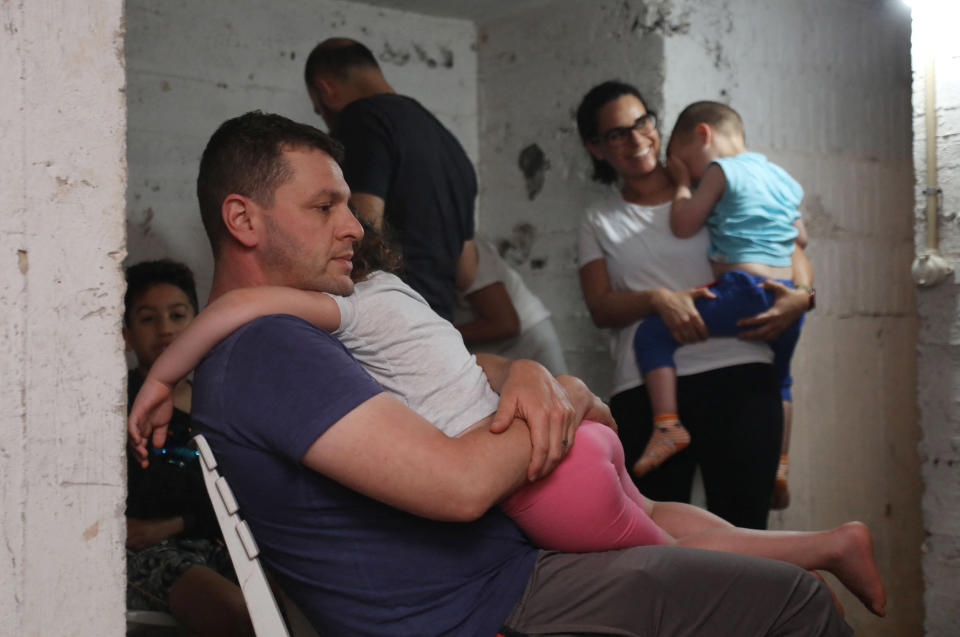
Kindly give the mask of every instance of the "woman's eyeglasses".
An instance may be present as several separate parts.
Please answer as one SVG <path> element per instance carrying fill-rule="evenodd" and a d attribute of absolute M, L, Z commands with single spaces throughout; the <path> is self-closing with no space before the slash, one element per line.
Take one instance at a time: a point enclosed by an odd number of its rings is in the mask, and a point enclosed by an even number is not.
<path fill-rule="evenodd" d="M 657 115 L 653 112 L 648 112 L 635 120 L 634 125 L 629 127 L 618 127 L 612 128 L 595 138 L 595 141 L 603 142 L 612 145 L 623 145 L 629 140 L 635 130 L 642 134 L 647 134 L 657 127 Z"/>

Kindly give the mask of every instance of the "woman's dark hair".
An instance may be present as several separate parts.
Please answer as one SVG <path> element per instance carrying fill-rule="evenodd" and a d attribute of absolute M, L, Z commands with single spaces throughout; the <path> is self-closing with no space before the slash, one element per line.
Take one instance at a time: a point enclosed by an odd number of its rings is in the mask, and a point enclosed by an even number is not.
<path fill-rule="evenodd" d="M 156 284 L 165 283 L 175 286 L 184 292 L 193 308 L 195 314 L 199 312 L 197 293 L 193 274 L 189 267 L 181 263 L 168 259 L 163 259 L 154 261 L 145 261 L 129 266 L 125 272 L 127 287 L 124 298 L 124 312 L 123 321 L 125 326 L 130 327 L 130 313 L 136 300 L 151 287 Z"/>
<path fill-rule="evenodd" d="M 383 235 L 366 222 L 360 218 L 360 222 L 364 232 L 362 239 L 354 245 L 353 268 L 350 276 L 354 282 L 364 281 L 373 271 L 383 271 L 395 273 L 401 270 L 402 260 L 400 256 L 392 251 Z"/>
<path fill-rule="evenodd" d="M 625 95 L 631 95 L 635 97 L 646 107 L 646 102 L 638 90 L 633 85 L 614 80 L 605 82 L 592 88 L 583 98 L 577 110 L 577 123 L 578 131 L 583 142 L 596 142 L 599 134 L 597 118 L 598 111 L 608 103 Z M 614 168 L 607 162 L 590 155 L 594 171 L 591 178 L 605 184 L 610 184 L 616 182 L 617 174 Z"/>

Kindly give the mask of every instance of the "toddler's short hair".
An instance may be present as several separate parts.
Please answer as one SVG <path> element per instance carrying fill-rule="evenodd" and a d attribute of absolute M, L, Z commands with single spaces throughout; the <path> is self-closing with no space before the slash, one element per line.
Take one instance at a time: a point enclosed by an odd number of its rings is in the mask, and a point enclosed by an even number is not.
<path fill-rule="evenodd" d="M 698 101 L 687 106 L 680 114 L 671 134 L 671 143 L 676 139 L 683 140 L 693 132 L 698 124 L 704 123 L 721 132 L 730 135 L 736 135 L 745 139 L 743 121 L 737 111 L 725 104 L 713 101 Z"/>

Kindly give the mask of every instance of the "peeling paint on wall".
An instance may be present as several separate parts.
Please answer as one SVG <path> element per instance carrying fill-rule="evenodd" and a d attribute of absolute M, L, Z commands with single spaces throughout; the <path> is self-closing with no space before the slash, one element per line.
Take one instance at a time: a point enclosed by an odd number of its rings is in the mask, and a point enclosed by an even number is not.
<path fill-rule="evenodd" d="M 526 223 L 521 223 L 514 226 L 510 239 L 502 239 L 497 242 L 497 248 L 500 255 L 509 263 L 515 266 L 521 265 L 529 259 L 536 236 L 536 229 L 532 224 Z"/>
<path fill-rule="evenodd" d="M 547 159 L 542 149 L 535 143 L 527 146 L 521 150 L 518 160 L 518 165 L 525 179 L 528 199 L 532 201 L 542 189 L 545 181 L 545 171 L 550 168 L 550 163 Z"/>

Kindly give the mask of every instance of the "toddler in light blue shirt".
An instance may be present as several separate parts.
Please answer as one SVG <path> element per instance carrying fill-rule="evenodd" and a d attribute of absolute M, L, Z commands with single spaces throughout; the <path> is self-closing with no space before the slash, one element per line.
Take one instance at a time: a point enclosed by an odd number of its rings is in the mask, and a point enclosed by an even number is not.
<path fill-rule="evenodd" d="M 795 256 L 795 244 L 806 246 L 806 233 L 798 209 L 804 193 L 800 185 L 783 169 L 745 147 L 742 119 L 732 108 L 717 102 L 704 101 L 691 104 L 680 115 L 672 133 L 668 149 L 668 170 L 677 185 L 669 222 L 676 237 L 690 237 L 706 225 L 710 236 L 709 258 L 717 280 L 709 286 L 710 295 L 694 303 L 712 336 L 735 336 L 740 330 L 739 320 L 770 310 L 777 295 L 792 287 L 807 290 L 811 310 L 813 301 L 809 267 L 801 252 Z M 689 444 L 690 436 L 677 417 L 676 376 L 673 355 L 679 344 L 659 316 L 645 318 L 638 329 L 633 343 L 654 411 L 654 434 L 632 471 L 638 476 L 646 473 Z M 785 422 L 789 419 L 791 395 L 790 360 L 800 332 L 802 319 L 787 327 L 778 337 L 770 341 L 785 408 Z M 785 493 L 787 429 L 778 477 Z M 800 273 L 793 272 L 794 256 L 801 260 Z M 692 180 L 700 181 L 695 191 L 691 190 Z"/>

